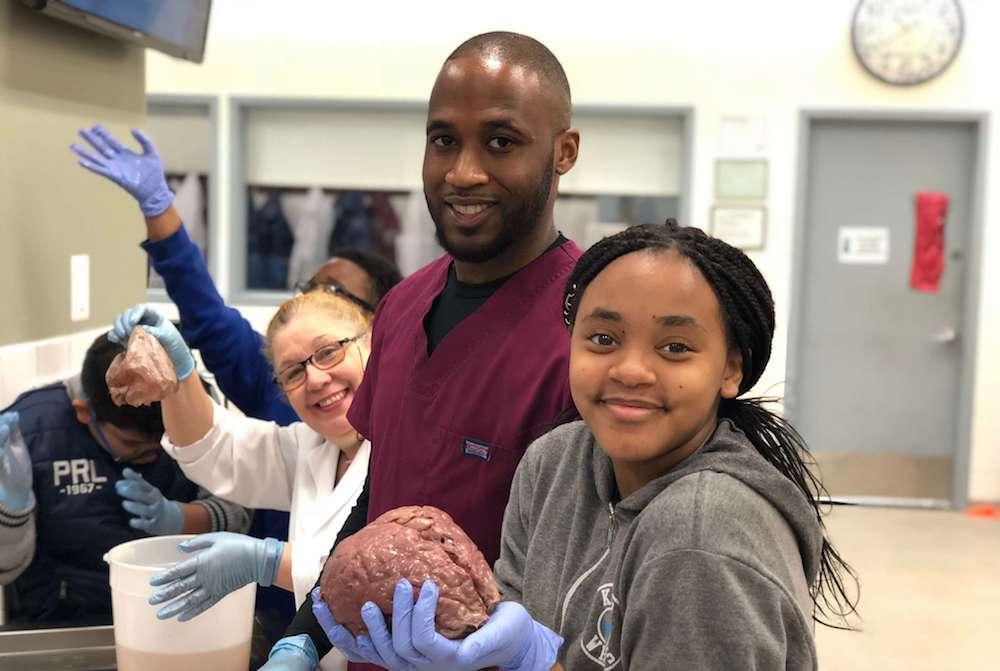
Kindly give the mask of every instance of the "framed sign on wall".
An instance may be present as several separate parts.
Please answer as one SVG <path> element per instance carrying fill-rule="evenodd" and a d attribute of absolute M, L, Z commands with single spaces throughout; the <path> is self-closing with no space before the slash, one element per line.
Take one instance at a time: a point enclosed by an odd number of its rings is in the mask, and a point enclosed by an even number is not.
<path fill-rule="evenodd" d="M 710 234 L 737 248 L 744 250 L 763 250 L 766 240 L 766 209 L 762 206 L 745 206 L 717 205 L 712 208 L 710 223 Z"/>
<path fill-rule="evenodd" d="M 715 196 L 717 200 L 755 200 L 762 201 L 766 199 L 768 187 L 768 164 L 766 160 L 758 159 L 717 159 L 715 165 Z"/>

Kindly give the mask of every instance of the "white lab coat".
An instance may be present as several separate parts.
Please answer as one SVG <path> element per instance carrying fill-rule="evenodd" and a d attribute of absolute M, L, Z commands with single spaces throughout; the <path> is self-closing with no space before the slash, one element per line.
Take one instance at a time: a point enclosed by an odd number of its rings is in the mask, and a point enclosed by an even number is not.
<path fill-rule="evenodd" d="M 299 217 L 289 217 L 288 221 L 294 232 L 294 242 L 289 262 L 287 281 L 287 288 L 293 288 L 297 283 L 309 280 L 327 260 L 327 247 L 333 224 L 332 212 L 333 208 L 333 199 L 325 195 L 320 187 L 312 187 L 307 193 L 302 204 L 302 209 Z"/>
<path fill-rule="evenodd" d="M 169 187 L 174 191 L 175 195 L 173 203 L 189 237 L 207 259 L 207 224 L 204 211 L 205 201 L 199 174 L 191 171 L 182 179 L 170 178 Z M 148 270 L 148 288 L 165 288 L 163 280 L 150 264 Z"/>
<path fill-rule="evenodd" d="M 306 599 L 319 576 L 333 542 L 362 491 L 369 464 L 370 444 L 365 440 L 336 488 L 334 483 L 341 450 L 300 421 L 284 428 L 272 422 L 238 416 L 215 404 L 213 427 L 202 439 L 188 446 L 177 447 L 164 434 L 163 445 L 168 454 L 176 460 L 188 478 L 221 497 L 246 506 L 290 511 L 289 540 L 292 544 L 292 573 L 296 608 Z M 346 669 L 346 660 L 335 649 L 321 660 L 322 671 Z"/>
<path fill-rule="evenodd" d="M 184 225 L 190 239 L 204 254 L 207 242 L 207 222 L 205 221 L 204 210 L 205 205 L 201 182 L 198 173 L 191 172 L 186 174 L 182 181 L 175 187 L 175 198 L 173 203 Z"/>

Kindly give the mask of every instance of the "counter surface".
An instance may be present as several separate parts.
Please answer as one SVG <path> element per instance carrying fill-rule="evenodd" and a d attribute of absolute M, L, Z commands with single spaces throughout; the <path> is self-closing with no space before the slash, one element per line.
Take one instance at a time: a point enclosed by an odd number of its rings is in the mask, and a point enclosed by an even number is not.
<path fill-rule="evenodd" d="M 113 626 L 96 626 L 55 629 L 19 630 L 0 630 L 0 671 L 112 671 L 116 670 Z"/>

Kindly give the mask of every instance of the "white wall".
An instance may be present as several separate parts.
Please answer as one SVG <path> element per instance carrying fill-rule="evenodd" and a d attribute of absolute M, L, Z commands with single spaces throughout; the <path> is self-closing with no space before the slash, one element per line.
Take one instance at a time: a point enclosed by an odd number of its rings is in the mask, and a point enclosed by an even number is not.
<path fill-rule="evenodd" d="M 154 139 L 157 147 L 171 147 L 169 154 L 163 154 L 164 166 L 167 172 L 184 173 L 192 172 L 201 173 L 209 173 L 214 169 L 215 157 L 211 139 L 213 135 L 208 109 L 202 106 L 174 105 L 162 105 L 157 107 L 151 106 L 144 131 L 149 136 Z"/>
<path fill-rule="evenodd" d="M 425 101 L 441 62 L 463 38 L 494 28 L 521 31 L 541 39 L 557 54 L 569 75 L 576 103 L 695 107 L 694 157 L 690 208 L 692 224 L 705 227 L 713 200 L 713 163 L 718 154 L 720 118 L 731 115 L 760 115 L 766 120 L 769 179 L 767 250 L 754 255 L 775 293 L 779 320 L 772 363 L 759 388 L 779 390 L 784 376 L 798 149 L 798 114 L 804 108 L 1000 111 L 1000 88 L 991 85 L 1000 56 L 994 26 L 1000 24 L 1000 5 L 984 0 L 965 0 L 966 40 L 958 60 L 943 76 L 926 85 L 908 89 L 888 87 L 869 77 L 853 59 L 848 30 L 855 0 L 820 2 L 781 0 L 759 3 L 725 1 L 638 3 L 542 3 L 519 0 L 479 6 L 466 3 L 331 3 L 320 0 L 215 0 L 205 62 L 201 67 L 150 52 L 146 63 L 149 93 L 220 95 L 220 153 L 229 154 L 226 98 L 231 95 L 407 100 Z M 988 345 L 1000 342 L 1000 229 L 991 222 L 1000 205 L 1000 169 L 987 172 L 978 344 L 978 373 L 975 387 L 971 498 L 1000 500 L 1000 396 L 989 391 L 1000 388 L 1000 351 Z M 224 162 L 216 220 L 228 222 L 227 176 Z M 1000 165 L 1000 139 L 989 138 L 988 165 Z M 228 258 L 218 257 L 222 289 L 227 290 Z"/>

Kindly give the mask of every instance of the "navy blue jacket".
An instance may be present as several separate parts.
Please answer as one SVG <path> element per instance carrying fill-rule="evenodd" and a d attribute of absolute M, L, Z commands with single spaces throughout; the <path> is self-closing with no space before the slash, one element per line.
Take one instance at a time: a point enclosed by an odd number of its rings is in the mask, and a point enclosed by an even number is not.
<path fill-rule="evenodd" d="M 286 289 L 289 259 L 294 243 L 294 236 L 282 209 L 280 190 L 271 188 L 264 203 L 259 209 L 254 207 L 253 198 L 248 199 L 247 246 L 247 287 L 254 289 Z"/>
<path fill-rule="evenodd" d="M 148 535 L 129 526 L 130 515 L 122 508 L 122 500 L 115 491 L 114 483 L 122 477 L 123 464 L 116 463 L 77 419 L 65 386 L 59 383 L 22 393 L 8 409 L 20 412 L 19 425 L 33 464 L 33 487 L 36 499 L 36 554 L 31 564 L 14 583 L 14 617 L 18 620 L 48 622 L 108 617 L 111 611 L 108 569 L 102 557 L 113 546 Z M 163 454 L 152 464 L 128 465 L 161 491 L 166 498 L 183 502 L 195 501 L 199 491 L 197 485 L 188 480 L 174 461 Z"/>

